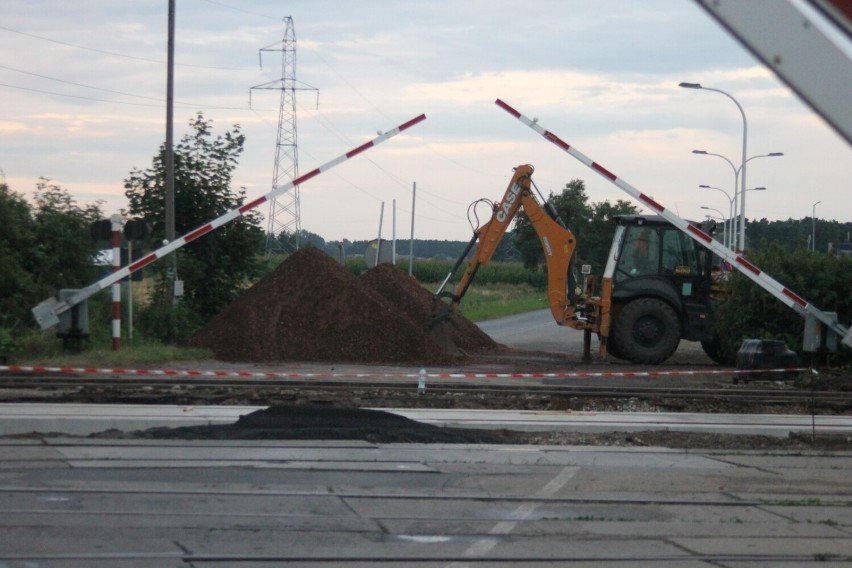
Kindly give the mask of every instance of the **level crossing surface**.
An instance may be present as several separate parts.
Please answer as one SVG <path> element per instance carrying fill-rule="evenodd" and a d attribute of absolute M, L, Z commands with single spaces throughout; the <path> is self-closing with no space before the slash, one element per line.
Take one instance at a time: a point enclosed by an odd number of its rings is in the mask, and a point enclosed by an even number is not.
<path fill-rule="evenodd" d="M 135 568 L 145 566 L 372 566 L 459 567 L 470 566 L 824 566 L 826 561 L 849 562 L 852 548 L 852 451 L 683 450 L 653 447 L 445 444 L 380 444 L 361 441 L 197 440 L 107 439 L 72 433 L 0 437 L 0 566 Z M 112 425 L 126 428 L 132 419 L 158 416 L 184 424 L 199 417 L 208 423 L 226 423 L 256 407 L 171 407 L 99 405 L 112 414 Z M 553 423 L 556 413 L 531 413 L 523 418 Z M 76 414 L 95 419 L 92 407 L 81 407 Z M 593 420 L 601 415 L 574 413 L 573 418 Z M 459 419 L 422 415 L 426 422 Z M 48 410 L 31 409 L 33 416 L 44 419 Z M 70 405 L 61 405 L 66 417 L 74 414 Z M 26 405 L 15 404 L 15 412 L 26 413 Z"/>
<path fill-rule="evenodd" d="M 852 462 L 850 453 L 797 453 L 749 451 L 707 451 L 611 447 L 373 444 L 356 441 L 155 441 L 45 437 L 0 440 L 0 531 L 0 562 L 4 566 L 72 567 L 207 566 L 408 566 L 451 567 L 474 566 L 823 566 L 825 561 L 849 562 L 852 549 L 852 484 L 848 475 Z"/>

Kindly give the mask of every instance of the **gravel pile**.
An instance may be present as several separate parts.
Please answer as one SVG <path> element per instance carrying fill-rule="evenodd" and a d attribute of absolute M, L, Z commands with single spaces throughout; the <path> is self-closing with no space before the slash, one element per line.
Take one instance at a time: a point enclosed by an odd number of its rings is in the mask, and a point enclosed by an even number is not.
<path fill-rule="evenodd" d="M 495 343 L 474 324 L 456 314 L 436 331 L 429 326 L 432 295 L 391 265 L 381 265 L 358 277 L 347 271 L 326 254 L 316 248 L 306 248 L 291 255 L 275 270 L 264 277 L 190 339 L 190 346 L 210 348 L 218 360 L 261 362 L 292 361 L 313 361 L 442 364 L 451 363 L 466 353 L 498 350 L 500 346 Z"/>

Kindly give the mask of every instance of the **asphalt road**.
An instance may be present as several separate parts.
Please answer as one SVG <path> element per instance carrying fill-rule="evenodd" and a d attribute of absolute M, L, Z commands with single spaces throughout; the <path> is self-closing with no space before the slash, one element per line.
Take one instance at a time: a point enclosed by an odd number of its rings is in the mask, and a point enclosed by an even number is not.
<path fill-rule="evenodd" d="M 581 360 L 583 345 L 583 332 L 557 325 L 552 316 L 550 311 L 545 309 L 515 315 L 477 323 L 478 326 L 496 341 L 512 348 L 535 351 L 543 351 L 566 354 L 569 358 Z M 704 352 L 698 342 L 682 341 L 675 353 L 664 365 L 716 365 Z M 594 335 L 592 341 L 592 354 L 594 360 L 597 356 L 599 344 Z"/>

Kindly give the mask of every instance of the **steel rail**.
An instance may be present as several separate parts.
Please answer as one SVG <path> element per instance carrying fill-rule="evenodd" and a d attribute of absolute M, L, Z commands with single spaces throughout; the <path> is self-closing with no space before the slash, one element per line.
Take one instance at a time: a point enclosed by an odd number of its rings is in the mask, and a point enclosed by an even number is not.
<path fill-rule="evenodd" d="M 552 396 L 580 398 L 609 398 L 613 399 L 640 398 L 669 401 L 706 399 L 744 402 L 830 404 L 836 407 L 848 406 L 852 412 L 852 392 L 842 391 L 777 388 L 749 388 L 720 383 L 717 388 L 620 385 L 584 385 L 556 384 L 556 379 L 539 384 L 503 384 L 448 381 L 429 381 L 426 396 L 434 397 L 446 394 Z M 213 389 L 226 390 L 229 397 L 240 396 L 235 390 L 270 391 L 289 389 L 296 391 L 322 391 L 331 395 L 353 390 L 364 391 L 392 391 L 402 395 L 416 393 L 419 387 L 416 380 L 377 381 L 341 380 L 294 380 L 212 379 L 204 377 L 158 378 L 85 377 L 78 379 L 67 376 L 54 377 L 0 376 L 0 392 L 14 390 L 48 390 L 102 388 L 113 388 L 123 390 L 162 388 L 165 392 L 137 391 L 140 397 L 162 398 L 162 396 L 204 396 L 204 394 L 188 392 L 178 393 L 169 392 L 176 386 L 192 389 Z"/>

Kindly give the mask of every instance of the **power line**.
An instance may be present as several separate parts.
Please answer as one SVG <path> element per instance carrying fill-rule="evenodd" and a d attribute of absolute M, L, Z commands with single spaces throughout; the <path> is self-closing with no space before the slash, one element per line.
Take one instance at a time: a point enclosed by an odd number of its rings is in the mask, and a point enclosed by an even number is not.
<path fill-rule="evenodd" d="M 263 18 L 275 20 L 280 22 L 285 18 L 270 16 L 272 15 L 263 14 L 247 10 L 226 4 L 226 3 L 214 0 L 203 0 L 211 4 L 212 4 L 227 8 L 234 11 L 245 13 L 251 15 L 257 16 Z"/>
<path fill-rule="evenodd" d="M 0 68 L 27 75 L 80 87 L 112 93 L 130 97 L 146 99 L 158 101 L 163 101 L 160 98 L 133 94 L 109 89 L 83 84 L 35 73 L 30 72 L 15 68 L 0 64 Z"/>
<path fill-rule="evenodd" d="M 30 72 L 0 64 L 0 68 L 27 75 L 79 87 L 111 93 L 134 98 L 138 98 L 161 102 L 166 102 L 161 98 L 135 94 L 79 83 L 45 75 Z M 35 89 L 5 84 L 1 84 L 6 87 L 61 96 L 104 102 L 112 102 L 120 104 L 135 104 L 133 103 L 76 96 L 55 92 Z M 202 108 L 214 110 L 249 110 L 242 107 L 225 107 L 200 103 L 178 102 L 181 106 L 188 107 Z M 158 105 L 143 105 L 136 103 L 140 106 L 160 106 Z"/>
<path fill-rule="evenodd" d="M 18 30 L 4 26 L 0 26 L 0 30 L 9 32 L 56 44 L 74 48 L 122 58 L 165 65 L 165 61 L 161 60 L 130 55 L 117 52 L 84 46 L 61 41 L 46 37 Z M 234 71 L 257 71 L 253 68 L 227 67 L 186 64 L 176 63 L 176 66 L 182 67 Z"/>
<path fill-rule="evenodd" d="M 160 107 L 163 105 L 152 104 L 136 103 L 125 101 L 118 101 L 66 94 L 39 89 L 30 88 L 13 85 L 2 83 L 0 83 L 0 87 L 4 87 L 19 90 L 69 98 L 99 102 L 110 103 L 134 106 L 151 107 Z"/>
<path fill-rule="evenodd" d="M 23 91 L 32 92 L 54 96 L 106 103 L 145 107 L 160 108 L 165 104 L 165 100 L 161 99 L 151 99 L 158 100 L 163 104 L 152 104 L 138 103 L 127 101 L 121 101 L 61 93 L 53 91 L 18 86 L 4 83 L 0 83 L 0 87 L 4 87 Z M 225 107 L 209 105 L 198 103 L 177 103 L 183 108 L 202 108 L 210 110 L 241 110 L 246 111 L 251 109 L 243 107 Z M 137 95 L 126 95 L 129 96 L 139 96 Z M 152 97 L 142 97 L 146 99 Z"/>

